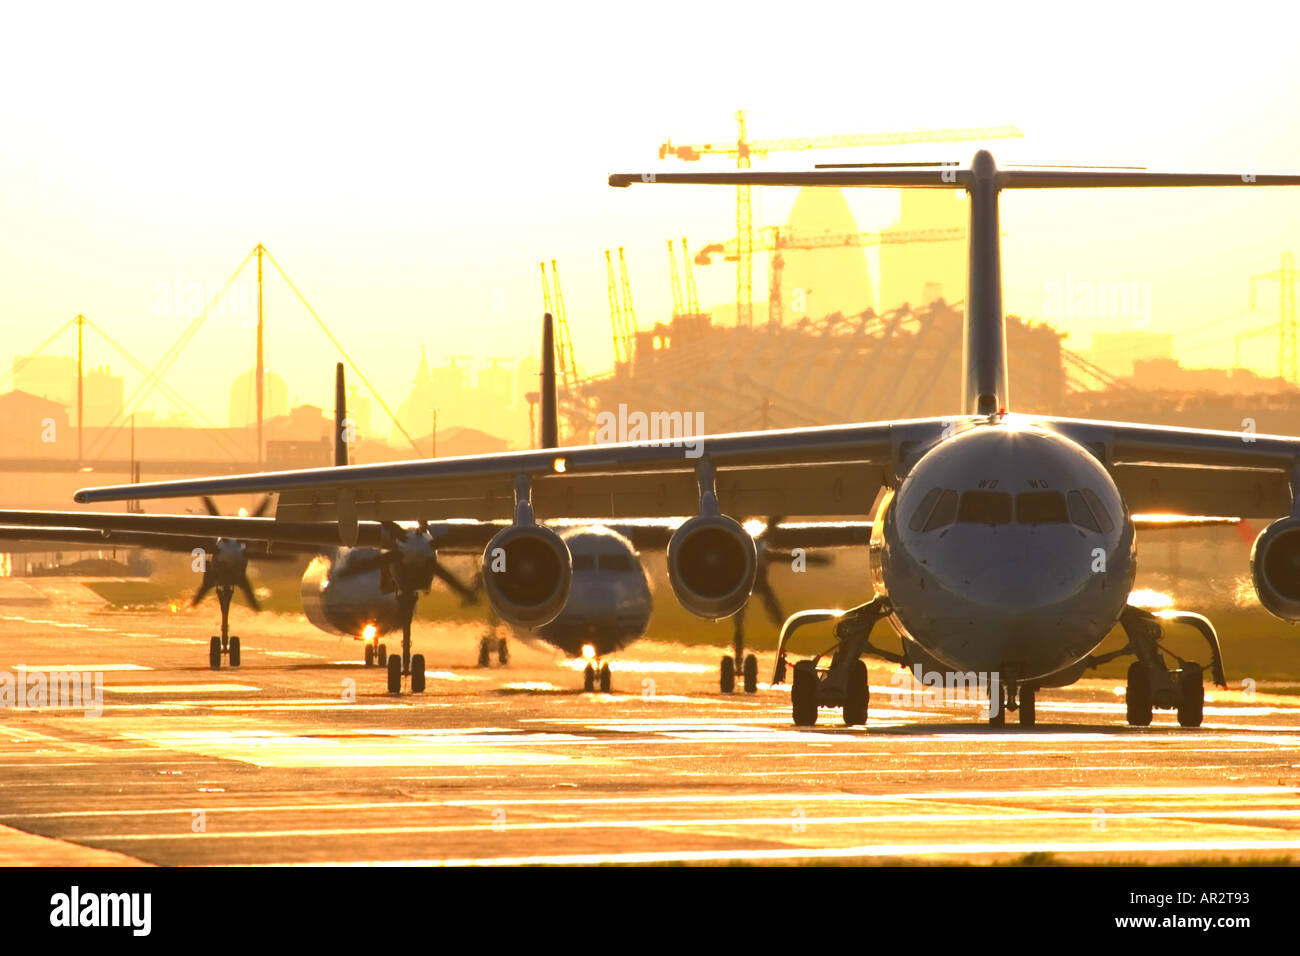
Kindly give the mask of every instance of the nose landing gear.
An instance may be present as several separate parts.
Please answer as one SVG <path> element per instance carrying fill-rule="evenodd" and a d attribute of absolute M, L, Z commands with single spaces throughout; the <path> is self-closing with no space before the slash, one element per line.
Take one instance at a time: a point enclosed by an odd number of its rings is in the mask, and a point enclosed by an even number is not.
<path fill-rule="evenodd" d="M 611 690 L 611 672 L 608 664 L 601 664 L 598 669 L 595 663 L 588 663 L 584 671 L 584 692 L 594 692 L 598 682 L 600 692 L 608 694 Z"/>

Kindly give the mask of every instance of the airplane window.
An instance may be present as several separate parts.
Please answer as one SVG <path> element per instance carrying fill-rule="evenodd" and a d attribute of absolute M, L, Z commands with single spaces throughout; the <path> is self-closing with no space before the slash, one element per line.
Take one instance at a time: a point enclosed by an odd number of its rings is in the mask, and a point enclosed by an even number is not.
<path fill-rule="evenodd" d="M 978 491 L 966 491 L 961 496 L 957 519 L 958 523 L 977 523 L 994 525 L 1011 523 L 1012 518 L 1012 507 L 1011 494 L 1004 492 Z"/>
<path fill-rule="evenodd" d="M 909 524 L 910 531 L 920 531 L 931 512 L 941 492 L 940 488 L 935 488 L 926 494 L 914 513 Z"/>
<path fill-rule="evenodd" d="M 1048 523 L 1065 523 L 1069 520 L 1064 496 L 1058 491 L 1021 492 L 1016 497 L 1016 519 L 1018 523 L 1034 525 Z"/>
<path fill-rule="evenodd" d="M 595 570 L 595 556 L 590 554 L 576 554 L 572 556 L 572 567 L 574 571 L 586 571 Z"/>
<path fill-rule="evenodd" d="M 1096 494 L 1090 489 L 1084 488 L 1082 493 L 1101 525 L 1103 532 L 1108 533 L 1114 528 L 1113 520 L 1104 505 Z"/>
<path fill-rule="evenodd" d="M 957 514 L 958 502 L 958 493 L 951 490 L 944 490 L 937 504 L 924 527 L 925 532 L 952 524 Z"/>
<path fill-rule="evenodd" d="M 610 570 L 625 571 L 631 569 L 631 563 L 627 554 L 606 554 L 599 557 L 599 566 L 600 570 Z"/>
<path fill-rule="evenodd" d="M 1070 522 L 1077 526 L 1101 534 L 1101 528 L 1096 518 L 1079 491 L 1073 490 L 1068 493 L 1067 499 Z"/>

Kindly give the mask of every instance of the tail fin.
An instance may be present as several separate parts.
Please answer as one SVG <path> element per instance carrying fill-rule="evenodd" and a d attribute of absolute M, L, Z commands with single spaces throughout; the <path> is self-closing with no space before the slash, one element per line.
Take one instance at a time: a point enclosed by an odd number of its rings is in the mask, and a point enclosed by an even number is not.
<path fill-rule="evenodd" d="M 345 466 L 349 464 L 348 447 L 348 433 L 351 424 L 347 421 L 345 376 L 344 363 L 338 362 L 336 368 L 334 418 L 334 466 Z"/>
<path fill-rule="evenodd" d="M 559 447 L 557 400 L 556 371 L 553 318 L 548 311 L 544 316 L 542 345 L 540 411 L 541 419 L 540 424 L 541 448 L 554 448 Z"/>

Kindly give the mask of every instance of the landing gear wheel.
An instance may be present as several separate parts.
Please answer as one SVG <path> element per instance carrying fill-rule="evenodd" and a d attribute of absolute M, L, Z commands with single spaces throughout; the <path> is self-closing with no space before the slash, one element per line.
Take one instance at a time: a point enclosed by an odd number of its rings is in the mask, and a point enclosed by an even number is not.
<path fill-rule="evenodd" d="M 484 636 L 480 641 L 477 667 L 481 668 L 485 668 L 489 667 L 491 662 L 490 639 Z"/>
<path fill-rule="evenodd" d="M 393 694 L 400 694 L 402 682 L 401 661 L 399 657 L 394 656 L 387 659 L 387 685 L 388 693 Z"/>
<path fill-rule="evenodd" d="M 1188 663 L 1183 665 L 1178 674 L 1179 701 L 1177 709 L 1178 723 L 1184 727 L 1200 727 L 1203 718 L 1204 693 L 1202 668 L 1196 664 Z"/>
<path fill-rule="evenodd" d="M 411 689 L 412 693 L 423 693 L 425 689 L 426 678 L 425 671 L 425 660 L 424 656 L 420 654 L 412 655 L 411 662 Z"/>
<path fill-rule="evenodd" d="M 608 664 L 604 664 L 600 669 L 599 674 L 599 684 L 601 693 L 610 693 L 611 687 L 611 672 Z"/>
<path fill-rule="evenodd" d="M 377 666 L 382 667 L 387 666 L 387 652 L 386 647 L 383 643 L 376 645 L 375 658 Z"/>
<path fill-rule="evenodd" d="M 727 694 L 733 693 L 735 688 L 735 661 L 733 657 L 729 655 L 722 658 L 720 668 L 720 689 L 722 693 Z"/>
<path fill-rule="evenodd" d="M 588 664 L 585 669 L 584 674 L 584 692 L 590 692 L 594 691 L 596 678 L 596 671 L 592 665 Z"/>
<path fill-rule="evenodd" d="M 843 708 L 843 720 L 846 726 L 860 726 L 865 724 L 867 720 L 869 701 L 869 682 L 867 668 L 865 662 L 859 659 L 852 662 L 849 668 Z"/>
<path fill-rule="evenodd" d="M 755 694 L 757 690 L 757 685 L 758 663 L 755 655 L 751 654 L 744 658 L 743 673 L 743 689 L 746 694 Z"/>
<path fill-rule="evenodd" d="M 222 652 L 221 645 L 221 641 L 219 637 L 212 637 L 210 641 L 209 654 L 210 668 L 213 670 L 219 670 L 221 666 Z"/>
<path fill-rule="evenodd" d="M 1018 714 L 1019 726 L 1024 727 L 1033 727 L 1036 723 L 1036 709 L 1035 688 L 1027 687 L 1022 687 L 1020 691 L 1020 702 Z"/>
<path fill-rule="evenodd" d="M 504 666 L 508 665 L 510 656 L 508 644 L 506 638 L 500 638 L 497 650 L 497 656 L 499 665 Z"/>
<path fill-rule="evenodd" d="M 794 666 L 791 690 L 793 721 L 796 726 L 810 727 L 815 725 L 817 718 L 817 700 L 816 696 L 818 680 L 815 665 L 811 660 L 798 661 Z"/>
<path fill-rule="evenodd" d="M 1152 723 L 1153 705 L 1149 672 L 1144 662 L 1136 661 L 1130 665 L 1127 673 L 1126 694 L 1126 716 L 1128 724 L 1134 726 L 1148 726 Z"/>
<path fill-rule="evenodd" d="M 375 660 L 375 648 L 372 644 L 367 644 L 364 649 L 364 664 L 366 667 L 370 667 L 374 666 Z"/>
<path fill-rule="evenodd" d="M 229 640 L 228 654 L 229 658 L 229 665 L 232 669 L 240 667 L 241 653 L 240 639 L 232 636 Z"/>
<path fill-rule="evenodd" d="M 774 684 L 783 684 L 786 678 L 787 666 L 787 662 L 784 657 L 780 657 L 777 661 L 774 677 Z"/>
<path fill-rule="evenodd" d="M 993 728 L 1001 728 L 1005 726 L 1006 714 L 1006 706 L 1007 696 L 1005 692 L 1005 688 L 999 684 L 997 691 L 997 713 L 993 712 L 994 702 L 992 695 L 992 688 L 990 688 L 990 708 L 988 721 L 988 725 Z"/>

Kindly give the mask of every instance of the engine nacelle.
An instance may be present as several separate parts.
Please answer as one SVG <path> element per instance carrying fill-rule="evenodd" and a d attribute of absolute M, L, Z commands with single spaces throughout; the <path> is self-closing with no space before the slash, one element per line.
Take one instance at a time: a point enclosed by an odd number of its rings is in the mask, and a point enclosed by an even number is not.
<path fill-rule="evenodd" d="M 1291 622 L 1300 622 L 1300 521 L 1293 517 L 1275 520 L 1257 537 L 1252 548 L 1250 563 L 1255 588 L 1261 604 L 1276 617 Z"/>
<path fill-rule="evenodd" d="M 669 580 L 679 603 L 697 617 L 715 620 L 731 616 L 745 606 L 754 585 L 757 567 L 757 550 L 753 539 L 736 520 L 723 515 L 713 514 L 694 517 L 683 524 L 674 532 L 667 549 L 667 564 Z"/>
<path fill-rule="evenodd" d="M 483 574 L 484 588 L 493 610 L 506 622 L 522 628 L 539 627 L 555 619 L 567 603 L 572 581 L 572 560 L 567 544 L 553 530 L 537 525 L 516 525 L 501 530 L 488 544 L 483 557 Z"/>

